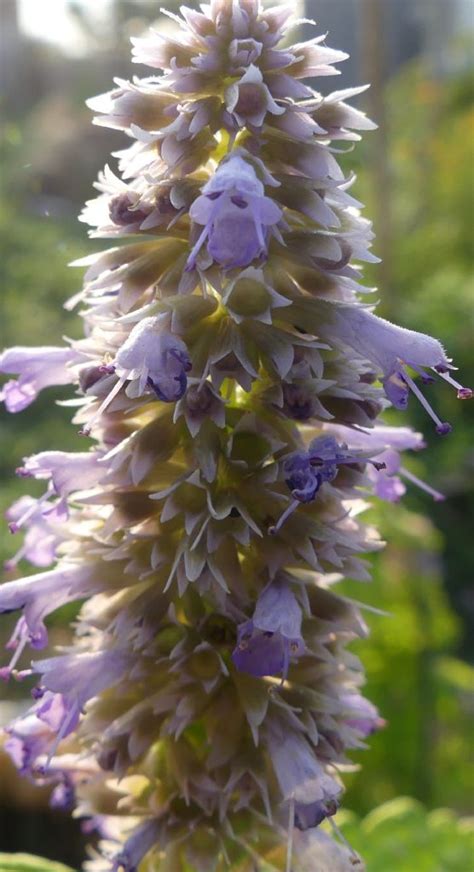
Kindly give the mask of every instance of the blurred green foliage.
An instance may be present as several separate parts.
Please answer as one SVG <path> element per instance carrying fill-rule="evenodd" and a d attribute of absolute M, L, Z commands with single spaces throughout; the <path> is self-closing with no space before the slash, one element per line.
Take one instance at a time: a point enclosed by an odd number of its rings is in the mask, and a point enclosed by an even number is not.
<path fill-rule="evenodd" d="M 0 872 L 73 872 L 70 868 L 50 860 L 26 854 L 0 854 Z"/>
<path fill-rule="evenodd" d="M 406 466 L 446 494 L 445 503 L 435 503 L 422 492 L 410 487 L 400 506 L 379 505 L 374 518 L 389 546 L 374 559 L 374 583 L 361 592 L 348 585 L 351 596 L 359 595 L 366 602 L 390 613 L 389 617 L 370 616 L 371 637 L 357 646 L 368 673 L 367 693 L 387 720 L 387 728 L 370 739 L 370 752 L 359 756 L 363 771 L 353 777 L 346 806 L 365 811 L 399 794 L 413 795 L 431 807 L 449 805 L 466 812 L 472 807 L 474 780 L 470 726 L 473 708 L 474 671 L 459 655 L 472 662 L 474 552 L 469 547 L 474 506 L 474 456 L 472 442 L 474 404 L 458 402 L 454 391 L 441 383 L 425 390 L 441 418 L 453 422 L 454 430 L 445 440 L 436 436 L 424 411 L 412 397 L 406 421 L 426 434 L 427 450 L 406 460 Z M 391 248 L 389 286 L 380 289 L 380 313 L 404 325 L 439 337 L 459 368 L 462 381 L 474 384 L 472 341 L 474 335 L 473 250 L 472 232 L 474 165 L 474 79 L 468 74 L 442 82 L 434 80 L 422 62 L 408 66 L 388 87 L 386 97 L 389 150 L 387 156 L 391 185 Z M 369 137 L 350 159 L 358 174 L 357 193 L 367 205 L 367 215 L 373 214 L 377 192 L 371 170 Z M 367 284 L 378 284 L 377 266 L 366 270 Z M 401 414 L 391 414 L 392 422 L 406 423 Z"/>
<path fill-rule="evenodd" d="M 451 609 L 442 582 L 440 557 L 441 537 L 429 520 L 401 505 L 395 507 L 386 504 L 378 506 L 373 518 L 390 545 L 374 560 L 374 582 L 361 589 L 353 583 L 344 582 L 345 593 L 387 613 L 379 615 L 366 611 L 365 618 L 371 629 L 371 636 L 353 647 L 364 663 L 368 678 L 366 693 L 378 706 L 387 723 L 385 728 L 369 739 L 370 751 L 351 756 L 363 767 L 347 779 L 350 788 L 344 805 L 365 813 L 382 802 L 402 794 L 413 795 L 431 807 L 449 805 L 468 813 L 471 804 L 474 775 L 471 747 L 472 689 L 474 685 L 474 669 L 452 655 L 460 630 L 460 622 Z"/>
<path fill-rule="evenodd" d="M 384 804 L 361 819 L 353 813 L 341 812 L 339 823 L 344 834 L 354 849 L 363 857 L 367 872 L 452 872 L 470 872 L 474 853 L 474 823 L 472 819 L 457 817 L 450 809 L 442 808 L 429 812 L 417 800 L 401 797 Z"/>

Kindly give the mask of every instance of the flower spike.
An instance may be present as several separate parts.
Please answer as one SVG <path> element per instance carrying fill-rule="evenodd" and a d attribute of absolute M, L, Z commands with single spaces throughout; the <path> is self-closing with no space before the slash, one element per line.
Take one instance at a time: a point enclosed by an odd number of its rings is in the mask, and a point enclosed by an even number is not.
<path fill-rule="evenodd" d="M 169 14 L 167 28 L 133 41 L 133 61 L 150 69 L 145 78 L 117 79 L 112 90 L 89 102 L 98 124 L 124 132 L 127 145 L 119 154 L 116 173 L 106 165 L 82 214 L 91 236 L 114 240 L 109 247 L 74 264 L 85 268 L 83 286 L 66 305 L 80 303 L 85 332 L 62 347 L 12 348 L 0 354 L 0 372 L 9 377 L 0 392 L 9 413 L 25 409 L 45 387 L 71 385 L 75 424 L 94 441 L 91 450 L 67 452 L 52 444 L 25 458 L 17 471 L 26 488 L 30 478 L 45 483 L 41 497 L 23 495 L 6 511 L 10 531 L 23 539 L 6 565 L 11 575 L 0 587 L 0 613 L 17 613 L 0 679 L 36 679 L 31 708 L 7 727 L 5 749 L 22 775 L 51 789 L 51 803 L 88 818 L 85 827 L 99 836 L 82 872 L 136 872 L 265 868 L 348 868 L 360 859 L 319 827 L 336 817 L 343 795 L 342 776 L 352 749 L 361 748 L 385 722 L 362 693 L 363 666 L 346 646 L 368 632 L 356 603 L 337 594 L 336 579 L 369 579 L 363 555 L 381 547 L 374 530 L 363 523 L 361 509 L 374 496 L 396 503 L 409 483 L 442 500 L 436 484 L 418 479 L 401 455 L 424 448 L 423 437 L 406 426 L 387 426 L 381 416 L 388 404 L 404 411 L 412 392 L 444 435 L 451 428 L 432 409 L 423 386 L 442 378 L 465 400 L 473 393 L 454 379 L 452 364 L 438 340 L 382 320 L 366 305 L 360 264 L 374 261 L 372 228 L 350 190 L 354 180 L 338 162 L 339 142 L 355 142 L 375 125 L 350 103 L 364 88 L 320 93 L 318 78 L 334 76 L 347 54 L 327 46 L 325 33 L 291 43 L 291 4 L 266 7 L 258 0 L 213 0 Z M 31 663 L 31 654 L 56 642 L 49 616 L 66 603 L 76 604 L 68 642 Z M 14 576 L 24 559 L 34 567 L 33 574 Z"/>

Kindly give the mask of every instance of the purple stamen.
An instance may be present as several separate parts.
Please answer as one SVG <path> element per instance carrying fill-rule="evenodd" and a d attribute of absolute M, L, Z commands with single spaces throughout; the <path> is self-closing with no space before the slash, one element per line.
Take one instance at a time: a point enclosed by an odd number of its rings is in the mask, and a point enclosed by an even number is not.
<path fill-rule="evenodd" d="M 442 493 L 438 492 L 425 482 L 416 476 L 404 467 L 400 467 L 399 471 L 401 475 L 416 485 L 422 490 L 431 495 L 436 502 L 444 501 L 445 497 Z"/>
<path fill-rule="evenodd" d="M 447 435 L 452 429 L 451 425 L 447 422 L 442 422 L 422 393 L 414 381 L 404 369 L 402 376 L 404 380 L 410 388 L 421 404 L 425 409 L 436 425 L 436 432 L 440 435 Z"/>
<path fill-rule="evenodd" d="M 276 523 L 268 528 L 268 534 L 273 537 L 281 528 L 290 515 L 299 507 L 300 501 L 294 499 L 289 505 L 282 514 Z"/>
<path fill-rule="evenodd" d="M 457 389 L 457 398 L 463 400 L 471 399 L 473 395 L 473 389 L 463 386 L 453 378 L 446 369 L 439 367 L 434 367 L 439 376 L 445 380 L 448 383 Z"/>

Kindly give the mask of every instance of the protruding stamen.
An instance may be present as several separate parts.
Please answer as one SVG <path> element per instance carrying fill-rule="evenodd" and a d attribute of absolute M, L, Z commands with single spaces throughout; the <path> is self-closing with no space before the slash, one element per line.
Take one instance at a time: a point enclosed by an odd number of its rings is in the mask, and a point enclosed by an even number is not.
<path fill-rule="evenodd" d="M 80 435 L 88 436 L 90 433 L 92 428 L 103 413 L 108 407 L 128 379 L 128 375 L 123 375 L 118 380 L 92 417 L 88 423 L 80 430 Z"/>
<path fill-rule="evenodd" d="M 11 674 L 19 660 L 28 642 L 28 631 L 22 633 L 18 642 L 15 650 L 11 660 L 7 668 Z"/>
<path fill-rule="evenodd" d="M 362 861 L 353 848 L 340 829 L 334 821 L 332 817 L 328 817 L 327 819 L 338 838 L 346 847 L 350 852 L 350 861 L 353 866 L 360 865 Z"/>
<path fill-rule="evenodd" d="M 292 863 L 293 845 L 294 826 L 295 812 L 295 802 L 294 797 L 291 797 L 289 804 L 288 836 L 287 850 L 286 865 L 286 872 L 291 872 Z"/>
<path fill-rule="evenodd" d="M 3 565 L 6 572 L 8 572 L 16 568 L 16 567 L 19 562 L 24 556 L 27 550 L 26 544 L 23 544 L 19 550 L 10 558 L 5 561 Z"/>
<path fill-rule="evenodd" d="M 457 392 L 457 398 L 463 400 L 472 398 L 474 393 L 472 389 L 467 387 L 464 387 L 451 376 L 448 371 L 444 371 L 435 367 L 435 370 L 439 376 L 452 386 L 456 388 Z"/>
<path fill-rule="evenodd" d="M 400 467 L 399 472 L 407 479 L 424 491 L 433 497 L 434 500 L 438 502 L 445 500 L 445 496 L 441 493 L 432 488 L 432 487 L 422 480 L 420 479 L 404 467 Z"/>
<path fill-rule="evenodd" d="M 436 432 L 440 435 L 445 435 L 451 431 L 452 427 L 448 422 L 442 422 L 440 418 L 439 418 L 414 381 L 404 369 L 403 374 L 403 378 L 421 404 L 425 409 L 436 425 Z"/>
<path fill-rule="evenodd" d="M 32 504 L 23 514 L 18 520 L 10 522 L 8 526 L 11 533 L 15 533 L 19 531 L 26 522 L 37 512 L 39 507 L 49 499 L 53 495 L 55 491 L 53 483 L 50 482 L 44 494 L 33 502 Z M 17 468 L 17 474 L 21 475 L 22 474 Z"/>
<path fill-rule="evenodd" d="M 70 725 L 79 714 L 80 713 L 80 709 L 77 703 L 72 706 L 70 711 L 64 719 L 59 731 L 54 741 L 53 745 L 48 754 L 45 763 L 39 767 L 41 774 L 46 774 L 50 766 L 52 758 L 56 755 L 57 748 L 62 740 L 65 736 Z"/>
<path fill-rule="evenodd" d="M 300 501 L 294 499 L 290 504 L 285 510 L 276 523 L 268 528 L 268 534 L 273 537 L 281 528 L 287 519 L 297 508 L 300 504 Z"/>

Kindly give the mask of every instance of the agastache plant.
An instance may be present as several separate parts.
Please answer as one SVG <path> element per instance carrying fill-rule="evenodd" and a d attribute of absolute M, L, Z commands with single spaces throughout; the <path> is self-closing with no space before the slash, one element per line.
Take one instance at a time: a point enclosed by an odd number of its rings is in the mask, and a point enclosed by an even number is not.
<path fill-rule="evenodd" d="M 18 377 L 4 384 L 2 396 L 9 412 L 22 411 L 46 386 L 72 384 L 79 398 L 74 421 L 84 438 L 84 451 L 75 454 L 53 449 L 25 458 L 18 474 L 45 482 L 43 497 L 22 497 L 7 511 L 11 531 L 26 535 L 9 568 L 25 558 L 39 570 L 0 587 L 0 611 L 19 613 L 1 677 L 34 680 L 32 708 L 7 728 L 6 749 L 24 776 L 54 786 L 52 804 L 75 809 L 100 836 L 84 868 L 90 872 L 249 872 L 258 868 L 312 872 L 329 852 L 333 872 L 362 862 L 317 827 L 338 812 L 349 755 L 384 723 L 373 705 L 362 696 L 363 668 L 347 644 L 368 632 L 357 604 L 335 591 L 341 578 L 368 580 L 367 554 L 381 547 L 377 532 L 360 519 L 372 495 L 396 502 L 411 481 L 441 500 L 442 496 L 403 466 L 400 452 L 423 448 L 422 436 L 406 427 L 387 426 L 379 417 L 390 404 L 405 410 L 411 394 L 424 406 L 440 435 L 450 430 L 428 403 L 429 383 L 439 378 L 453 385 L 463 400 L 472 394 L 452 378 L 453 367 L 438 340 L 394 325 L 376 315 L 361 283 L 361 263 L 377 260 L 370 252 L 373 233 L 336 158 L 339 143 L 353 143 L 375 125 L 348 103 L 363 87 L 322 95 L 303 81 L 333 75 L 346 54 L 327 47 L 323 36 L 281 47 L 291 9 L 282 5 L 264 10 L 257 0 L 214 0 L 198 10 L 182 7 L 174 38 L 157 33 L 134 41 L 133 60 L 152 68 L 148 78 L 117 82 L 112 92 L 91 101 L 97 123 L 123 131 L 133 143 L 119 154 L 119 177 L 106 167 L 81 218 L 95 228 L 91 236 L 113 238 L 114 246 L 79 263 L 87 267 L 84 289 L 67 306 L 80 305 L 86 336 L 57 348 L 11 348 L 0 357 L 0 371 Z M 46 656 L 48 617 L 65 603 L 81 603 L 69 646 Z"/>

